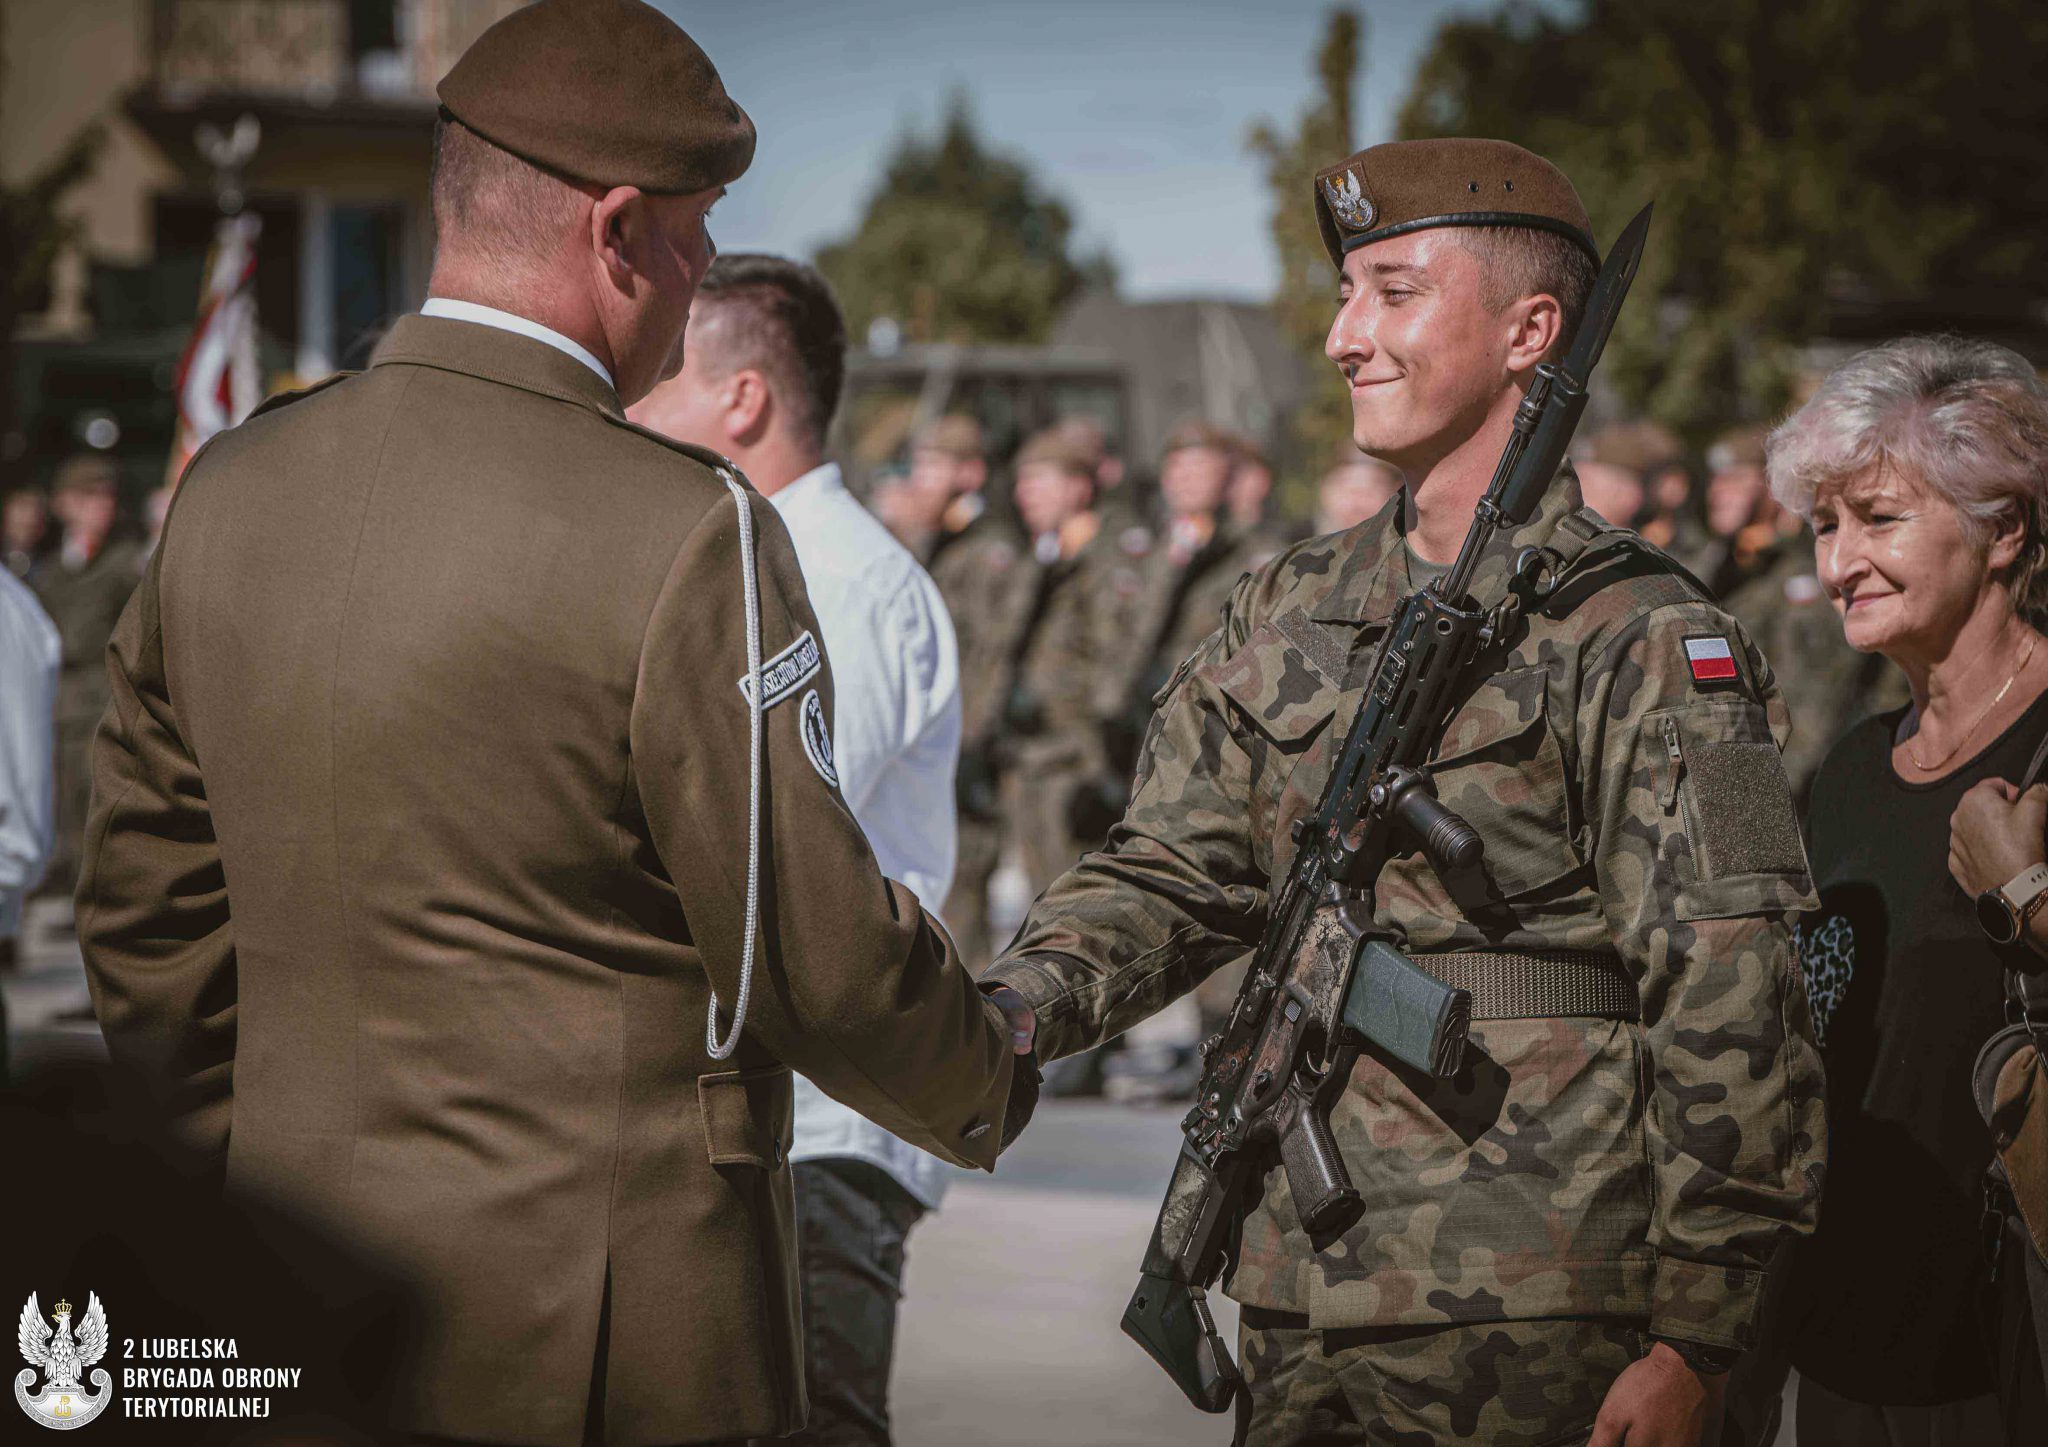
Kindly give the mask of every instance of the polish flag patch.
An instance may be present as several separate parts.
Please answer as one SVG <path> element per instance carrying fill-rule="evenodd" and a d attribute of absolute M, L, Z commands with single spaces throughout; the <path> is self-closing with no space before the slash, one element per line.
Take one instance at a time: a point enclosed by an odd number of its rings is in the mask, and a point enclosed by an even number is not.
<path fill-rule="evenodd" d="M 1726 638 L 1718 636 L 1685 637 L 1683 644 L 1692 678 L 1696 686 L 1736 680 L 1739 675 L 1730 644 Z"/>

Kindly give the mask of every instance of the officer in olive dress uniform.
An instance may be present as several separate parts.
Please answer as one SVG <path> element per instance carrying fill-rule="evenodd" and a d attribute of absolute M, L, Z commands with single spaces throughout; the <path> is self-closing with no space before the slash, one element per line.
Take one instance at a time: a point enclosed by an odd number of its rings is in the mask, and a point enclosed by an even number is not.
<path fill-rule="evenodd" d="M 1366 1212 L 1338 1241 L 1311 1242 L 1276 1169 L 1242 1217 L 1225 1288 L 1239 1301 L 1253 1443 L 1694 1444 L 1713 1439 L 1728 1367 L 1751 1342 L 1775 1244 L 1815 1220 L 1824 1140 L 1820 1069 L 1787 924 L 1814 896 L 1777 744 L 1785 718 L 1771 670 L 1742 628 L 1656 552 L 1587 511 L 1567 467 L 1533 518 L 1483 559 L 1471 593 L 1498 598 L 1514 552 L 1541 543 L 1560 554 L 1564 582 L 1452 716 L 1433 765 L 1437 791 L 1485 840 L 1480 864 L 1442 878 L 1420 853 L 1392 859 L 1368 905 L 1421 966 L 1471 982 L 1474 1009 L 1467 1066 L 1450 1080 L 1426 1080 L 1367 1050 L 1329 1120 Z M 1131 805 L 1106 845 L 1049 887 L 984 983 L 1048 1059 L 1087 1049 L 1158 1010 L 1255 946 L 1294 849 L 1292 827 L 1314 808 L 1358 707 L 1368 661 L 1403 595 L 1445 569 L 1463 542 L 1537 365 L 1567 345 L 1594 275 L 1590 222 L 1567 178 L 1537 156 L 1499 141 L 1431 140 L 1375 146 L 1319 173 L 1313 198 L 1341 297 L 1328 349 L 1350 383 L 1356 443 L 1405 474 L 1402 500 L 1349 532 L 1302 542 L 1235 588 L 1217 630 L 1176 669 L 1151 723 Z M 1495 303 L 1491 275 L 1539 278 Z"/>
<path fill-rule="evenodd" d="M 209 443 L 186 473 L 150 570 L 114 637 L 79 920 L 96 1009 L 115 1061 L 151 1088 L 176 1136 L 244 1202 L 293 1216 L 398 1278 L 407 1299 L 388 1411 L 400 1434 L 548 1447 L 726 1441 L 785 1435 L 806 1419 L 789 1162 L 793 1069 L 883 1126 L 956 1164 L 987 1167 L 1032 1094 L 1009 1033 L 913 895 L 883 878 L 835 783 L 832 676 L 787 531 L 725 459 L 632 426 L 622 409 L 678 367 L 691 298 L 713 255 L 704 213 L 752 159 L 755 131 L 690 37 L 640 0 L 541 0 L 488 30 L 443 79 L 435 177 L 436 265 L 424 314 L 399 319 L 364 370 L 274 403 Z"/>

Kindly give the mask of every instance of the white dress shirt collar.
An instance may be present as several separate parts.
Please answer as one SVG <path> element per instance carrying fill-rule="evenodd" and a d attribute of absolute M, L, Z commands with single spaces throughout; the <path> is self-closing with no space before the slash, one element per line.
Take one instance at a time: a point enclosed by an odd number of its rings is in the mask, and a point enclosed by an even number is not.
<path fill-rule="evenodd" d="M 471 322 L 523 335 L 548 345 L 579 361 L 594 372 L 616 391 L 616 383 L 610 372 L 596 356 L 576 341 L 542 324 L 506 311 L 463 300 L 434 297 L 428 299 L 421 309 L 421 315 Z"/>
<path fill-rule="evenodd" d="M 839 464 L 826 462 L 798 477 L 774 493 L 767 495 L 768 501 L 781 512 L 791 507 L 800 507 L 814 498 L 822 498 L 832 493 L 845 491 Z"/>

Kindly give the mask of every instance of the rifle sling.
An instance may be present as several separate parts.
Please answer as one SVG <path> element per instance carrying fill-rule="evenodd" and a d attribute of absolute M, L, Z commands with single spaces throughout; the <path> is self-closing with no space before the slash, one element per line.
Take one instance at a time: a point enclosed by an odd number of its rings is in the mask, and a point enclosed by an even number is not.
<path fill-rule="evenodd" d="M 1513 951 L 1454 952 L 1411 955 L 1412 963 L 1450 986 L 1471 992 L 1473 1021 L 1557 1018 L 1599 1018 L 1632 1022 L 1641 1016 L 1638 989 L 1616 953 L 1597 951 L 1564 950 L 1540 953 Z"/>

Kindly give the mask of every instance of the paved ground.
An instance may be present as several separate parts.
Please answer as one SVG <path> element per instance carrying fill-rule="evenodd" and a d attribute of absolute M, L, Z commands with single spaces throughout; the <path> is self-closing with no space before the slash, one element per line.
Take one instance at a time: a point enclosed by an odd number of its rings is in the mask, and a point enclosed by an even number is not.
<path fill-rule="evenodd" d="M 1049 1101 L 994 1177 L 961 1174 L 939 1213 L 920 1224 L 910 1240 L 907 1292 L 898 1341 L 894 1394 L 898 1447 L 1035 1447 L 1048 1443 L 1090 1447 L 1188 1447 L 1229 1441 L 1229 1419 L 1199 1414 L 1118 1326 L 1175 1152 L 1177 1110 Z M 32 907 L 22 969 L 2 979 L 16 1063 L 97 1052 L 100 1041 L 89 1020 L 65 1020 L 87 1003 L 81 964 L 60 904 Z M 1235 1342 L 1235 1308 L 1218 1296 L 1218 1315 L 1226 1340 Z M 1786 1431 L 1778 1447 L 1796 1447 Z"/>
<path fill-rule="evenodd" d="M 919 1225 L 911 1237 L 905 1308 L 900 1328 L 894 1395 L 898 1447 L 955 1447 L 959 1444 L 1093 1444 L 1097 1447 L 1180 1447 L 1229 1441 L 1229 1419 L 1198 1413 L 1141 1350 L 1118 1329 L 1175 1152 L 1177 1111 L 1139 1110 L 1093 1103 L 1049 1102 L 992 1178 L 962 1179 L 952 1187 L 940 1212 Z M 1235 1310 L 1219 1298 L 1225 1339 L 1235 1341 Z"/>

